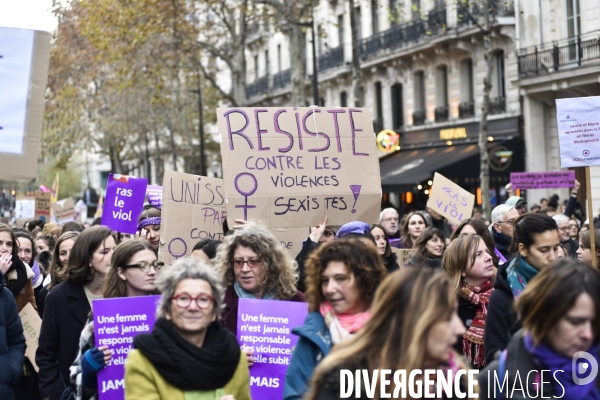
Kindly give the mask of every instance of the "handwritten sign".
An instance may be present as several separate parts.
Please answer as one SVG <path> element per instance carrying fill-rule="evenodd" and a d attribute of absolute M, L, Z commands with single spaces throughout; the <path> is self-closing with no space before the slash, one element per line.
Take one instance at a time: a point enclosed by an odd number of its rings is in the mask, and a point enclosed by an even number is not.
<path fill-rule="evenodd" d="M 269 229 L 275 236 L 279 242 L 294 259 L 301 250 L 303 241 L 307 239 L 309 235 L 309 229 L 305 227 L 301 228 L 271 228 Z"/>
<path fill-rule="evenodd" d="M 190 255 L 193 247 L 200 240 L 207 239 L 222 240 L 223 236 L 222 223 L 227 216 L 222 179 L 211 178 L 172 171 L 165 171 L 163 179 L 162 220 L 161 227 L 159 259 L 169 265 L 178 258 Z"/>
<path fill-rule="evenodd" d="M 51 204 L 53 214 L 55 219 L 58 224 L 63 224 L 69 221 L 74 221 L 76 214 L 74 200 L 70 197 Z"/>
<path fill-rule="evenodd" d="M 254 364 L 250 371 L 250 380 L 251 398 L 256 399 L 282 399 L 285 377 L 298 336 L 292 334 L 292 329 L 303 325 L 308 312 L 307 303 L 283 301 L 244 299 L 239 299 L 238 307 L 237 338 L 243 350 L 249 349 L 253 351 Z"/>
<path fill-rule="evenodd" d="M 104 202 L 102 218 L 102 224 L 118 232 L 130 234 L 135 234 L 137 231 L 136 227 L 138 222 L 138 218 L 142 210 L 144 201 L 147 184 L 147 179 L 111 173 L 108 178 Z"/>
<path fill-rule="evenodd" d="M 19 314 L 23 328 L 26 341 L 26 350 L 25 355 L 32 364 L 36 372 L 40 370 L 39 369 L 35 361 L 35 356 L 38 346 L 40 329 L 42 321 L 38 314 L 30 303 L 27 303 L 23 308 Z"/>
<path fill-rule="evenodd" d="M 445 217 L 454 224 L 459 225 L 463 219 L 471 217 L 475 200 L 475 196 L 462 188 L 439 173 L 435 173 L 432 187 L 427 206 Z"/>
<path fill-rule="evenodd" d="M 153 185 L 148 185 L 146 190 L 146 194 L 148 201 L 149 204 L 159 209 L 163 208 L 162 207 L 162 188 L 161 186 Z"/>
<path fill-rule="evenodd" d="M 391 247 L 392 252 L 396 254 L 398 256 L 398 260 L 397 261 L 400 267 L 402 267 L 409 261 L 412 249 L 401 249 L 393 247 Z"/>
<path fill-rule="evenodd" d="M 295 108 L 221 108 L 217 110 L 218 126 L 222 139 L 221 148 L 229 224 L 236 219 L 260 221 L 268 227 L 302 227 L 319 225 L 327 215 L 331 224 L 341 225 L 351 220 L 374 222 L 378 220 L 381 196 L 381 185 L 375 138 L 371 116 L 368 109 L 348 108 Z"/>
<path fill-rule="evenodd" d="M 99 400 L 121 400 L 125 398 L 124 387 L 124 365 L 129 353 L 133 348 L 133 338 L 142 333 L 150 333 L 154 327 L 156 309 L 160 296 L 149 296 L 103 299 L 93 301 L 93 311 L 95 342 L 95 346 L 108 346 L 113 352 L 113 357 L 106 367 L 99 371 L 97 378 Z"/>
<path fill-rule="evenodd" d="M 586 166 L 600 165 L 600 96 L 594 96 L 592 97 L 587 97 L 560 99 L 556 99 L 558 133 L 562 168 Z"/>
<path fill-rule="evenodd" d="M 573 187 L 575 179 L 575 171 L 556 171 L 554 172 L 519 172 L 510 174 L 510 179 L 513 189 L 518 189 L 525 190 L 529 189 L 550 188 Z"/>
<path fill-rule="evenodd" d="M 16 200 L 15 210 L 16 218 L 19 219 L 30 219 L 34 218 L 35 214 L 35 197 L 18 197 Z"/>
<path fill-rule="evenodd" d="M 51 192 L 35 191 L 35 213 L 34 218 L 38 218 L 43 217 L 49 222 L 51 211 Z"/>

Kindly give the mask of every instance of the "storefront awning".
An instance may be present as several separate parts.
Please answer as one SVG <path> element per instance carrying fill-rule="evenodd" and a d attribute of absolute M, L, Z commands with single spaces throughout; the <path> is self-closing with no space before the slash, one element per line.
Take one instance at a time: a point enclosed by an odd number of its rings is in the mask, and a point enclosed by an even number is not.
<path fill-rule="evenodd" d="M 472 156 L 479 154 L 478 144 L 471 144 L 400 151 L 393 155 L 380 161 L 380 168 L 382 188 L 384 192 L 394 192 L 407 191 L 413 189 L 416 184 L 433 177 L 434 172 L 452 164 Z"/>

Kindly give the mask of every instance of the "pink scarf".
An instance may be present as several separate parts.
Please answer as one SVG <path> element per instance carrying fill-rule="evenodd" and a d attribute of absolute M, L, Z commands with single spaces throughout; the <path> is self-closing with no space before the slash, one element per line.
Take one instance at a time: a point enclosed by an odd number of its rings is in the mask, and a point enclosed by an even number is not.
<path fill-rule="evenodd" d="M 370 310 L 355 314 L 336 314 L 329 302 L 326 301 L 320 305 L 320 312 L 324 318 L 326 324 L 330 331 L 333 343 L 336 344 L 340 343 L 359 330 L 371 316 Z"/>

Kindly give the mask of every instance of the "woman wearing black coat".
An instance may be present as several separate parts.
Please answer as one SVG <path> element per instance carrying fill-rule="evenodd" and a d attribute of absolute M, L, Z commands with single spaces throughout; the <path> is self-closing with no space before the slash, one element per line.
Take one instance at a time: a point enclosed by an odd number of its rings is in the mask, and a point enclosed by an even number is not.
<path fill-rule="evenodd" d="M 0 399 L 13 400 L 13 388 L 21 377 L 24 363 L 24 355 L 26 347 L 26 343 L 15 300 L 11 292 L 5 286 L 5 279 L 4 274 L 0 271 Z"/>
<path fill-rule="evenodd" d="M 91 300 L 102 298 L 101 287 L 105 273 L 110 266 L 110 261 L 115 245 L 111 229 L 101 226 L 95 226 L 82 232 L 72 249 L 67 263 L 66 280 L 51 290 L 45 300 L 45 307 L 40 334 L 39 346 L 36 355 L 36 362 L 39 368 L 40 396 L 44 399 L 56 400 L 60 399 L 69 382 L 69 369 L 77 355 L 80 335 L 91 309 Z"/>

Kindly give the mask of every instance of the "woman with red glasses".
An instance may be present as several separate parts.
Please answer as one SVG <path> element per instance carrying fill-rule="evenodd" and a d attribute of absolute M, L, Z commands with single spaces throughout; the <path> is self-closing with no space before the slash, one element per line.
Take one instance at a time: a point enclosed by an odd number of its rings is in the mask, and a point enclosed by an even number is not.
<path fill-rule="evenodd" d="M 162 293 L 157 312 L 157 320 L 151 334 L 140 334 L 134 338 L 134 348 L 129 355 L 125 367 L 125 398 L 129 400 L 166 399 L 182 400 L 187 399 L 250 400 L 248 364 L 235 336 L 224 328 L 219 321 L 224 298 L 224 289 L 218 274 L 213 268 L 202 262 L 189 258 L 181 258 L 159 275 L 157 286 Z"/>

